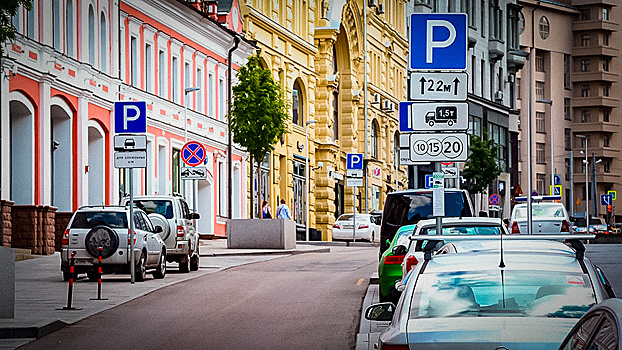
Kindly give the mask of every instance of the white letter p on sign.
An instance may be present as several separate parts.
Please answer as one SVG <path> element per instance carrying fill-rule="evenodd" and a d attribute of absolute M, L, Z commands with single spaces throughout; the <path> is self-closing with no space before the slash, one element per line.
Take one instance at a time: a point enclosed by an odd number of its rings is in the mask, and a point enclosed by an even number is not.
<path fill-rule="evenodd" d="M 128 129 L 128 122 L 134 121 L 140 118 L 140 110 L 137 106 L 133 105 L 123 105 L 123 121 L 124 129 Z M 128 110 L 132 110 L 135 111 L 135 115 L 131 117 L 128 117 Z"/>
<path fill-rule="evenodd" d="M 433 63 L 433 48 L 445 48 L 449 46 L 454 42 L 456 35 L 456 30 L 452 23 L 448 21 L 444 20 L 426 20 L 427 26 L 426 33 L 427 37 L 426 48 L 426 63 Z M 449 32 L 449 36 L 446 40 L 442 41 L 434 41 L 433 37 L 433 33 L 434 27 L 443 27 L 447 28 Z"/>

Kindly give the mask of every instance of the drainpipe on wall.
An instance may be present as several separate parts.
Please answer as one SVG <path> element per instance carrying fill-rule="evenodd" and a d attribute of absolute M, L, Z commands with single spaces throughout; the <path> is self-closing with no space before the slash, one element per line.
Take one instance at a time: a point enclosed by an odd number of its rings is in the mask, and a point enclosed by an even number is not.
<path fill-rule="evenodd" d="M 228 130 L 228 143 L 227 147 L 228 163 L 228 201 L 227 199 L 228 207 L 228 218 L 232 220 L 232 150 L 232 137 L 230 115 L 231 115 L 232 95 L 232 56 L 233 52 L 237 49 L 240 41 L 240 37 L 236 34 L 234 37 L 234 43 L 233 47 L 228 50 L 227 62 L 228 66 L 228 112 L 227 116 Z M 251 170 L 252 168 L 252 160 L 251 162 Z"/>

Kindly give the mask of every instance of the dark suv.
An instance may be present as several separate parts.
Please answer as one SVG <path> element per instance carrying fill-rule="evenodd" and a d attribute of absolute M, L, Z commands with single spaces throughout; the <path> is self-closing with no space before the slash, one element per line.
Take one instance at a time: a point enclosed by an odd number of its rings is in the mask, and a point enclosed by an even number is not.
<path fill-rule="evenodd" d="M 388 247 L 390 242 L 400 227 L 406 225 L 415 224 L 420 220 L 433 218 L 432 213 L 432 189 L 413 189 L 393 192 L 387 195 L 383 211 L 382 221 L 380 231 L 380 256 Z M 445 189 L 445 217 L 474 217 L 474 208 L 467 191 L 459 189 Z"/>

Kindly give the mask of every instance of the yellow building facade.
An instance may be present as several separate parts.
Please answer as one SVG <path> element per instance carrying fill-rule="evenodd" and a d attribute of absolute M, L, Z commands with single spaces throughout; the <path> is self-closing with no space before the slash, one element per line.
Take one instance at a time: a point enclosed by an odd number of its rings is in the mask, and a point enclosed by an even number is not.
<path fill-rule="evenodd" d="M 280 199 L 285 199 L 299 227 L 303 228 L 306 223 L 308 205 L 310 227 L 318 230 L 315 239 L 332 240 L 332 224 L 340 214 L 354 211 L 354 204 L 358 213 L 381 210 L 387 193 L 396 189 L 406 188 L 407 179 L 406 168 L 397 166 L 398 118 L 398 101 L 405 101 L 407 52 L 405 1 L 400 0 L 385 2 L 384 6 L 374 5 L 374 1 L 358 1 L 250 0 L 241 6 L 246 35 L 257 41 L 265 67 L 271 70 L 284 89 L 290 105 L 288 132 L 262 164 L 262 196 L 254 199 L 254 212 L 259 212 L 258 200 L 268 200 L 274 214 Z M 366 167 L 365 176 L 366 186 L 358 188 L 355 201 L 353 188 L 346 186 L 346 153 L 364 153 Z M 257 187 L 255 171 L 249 195 L 254 195 Z M 367 71 L 365 68 L 367 50 Z"/>

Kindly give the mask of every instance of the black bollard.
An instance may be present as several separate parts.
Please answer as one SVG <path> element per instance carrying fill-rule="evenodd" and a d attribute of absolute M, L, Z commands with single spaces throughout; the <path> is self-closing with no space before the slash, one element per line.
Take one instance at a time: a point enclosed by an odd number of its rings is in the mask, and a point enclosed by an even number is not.
<path fill-rule="evenodd" d="M 98 248 L 98 287 L 97 298 L 90 298 L 90 300 L 109 300 L 106 298 L 102 298 L 102 249 L 103 249 L 100 245 Z"/>

